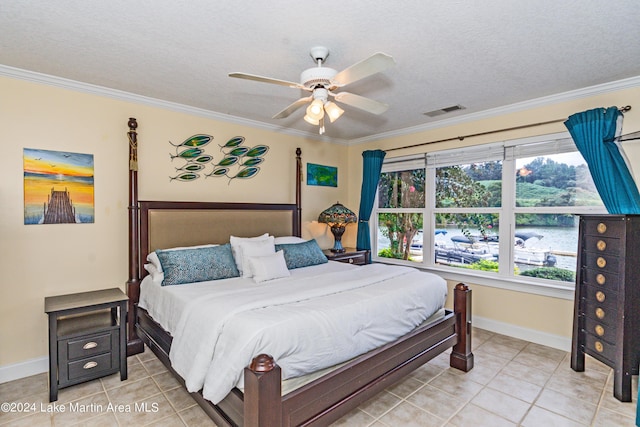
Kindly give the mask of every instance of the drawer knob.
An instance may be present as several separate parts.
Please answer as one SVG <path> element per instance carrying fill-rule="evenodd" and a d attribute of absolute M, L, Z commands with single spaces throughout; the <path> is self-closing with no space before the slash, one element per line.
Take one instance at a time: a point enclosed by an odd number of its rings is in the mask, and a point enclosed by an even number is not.
<path fill-rule="evenodd" d="M 603 257 L 598 257 L 596 261 L 596 263 L 598 267 L 603 268 L 606 266 L 607 262 Z"/>
<path fill-rule="evenodd" d="M 88 350 L 96 347 L 99 345 L 95 342 L 91 341 L 92 342 L 87 342 L 83 347 L 84 350 Z"/>
<path fill-rule="evenodd" d="M 595 327 L 595 331 L 598 336 L 603 336 L 605 332 L 604 327 L 600 325 L 596 325 Z"/>
<path fill-rule="evenodd" d="M 354 261 L 353 258 L 349 258 L 348 262 L 351 264 L 353 264 Z"/>
<path fill-rule="evenodd" d="M 602 234 L 606 232 L 607 228 L 606 224 L 602 223 L 600 223 L 597 225 L 597 229 L 598 233 Z"/>
<path fill-rule="evenodd" d="M 98 364 L 98 363 L 94 361 L 90 361 L 83 365 L 83 369 L 91 369 L 97 366 Z"/>
<path fill-rule="evenodd" d="M 604 285 L 606 281 L 606 279 L 604 275 L 602 274 L 597 274 L 596 278 L 596 282 L 600 285 Z"/>
<path fill-rule="evenodd" d="M 605 316 L 605 312 L 602 308 L 598 307 L 595 311 L 595 314 L 598 319 L 603 319 Z"/>
<path fill-rule="evenodd" d="M 603 345 L 600 341 L 596 341 L 595 344 L 595 348 L 598 352 L 602 353 L 604 349 Z"/>
<path fill-rule="evenodd" d="M 607 245 L 605 241 L 601 240 L 599 240 L 596 245 L 596 246 L 599 251 L 603 251 L 605 250 Z"/>
<path fill-rule="evenodd" d="M 601 291 L 597 291 L 596 294 L 596 298 L 598 302 L 604 302 L 606 298 L 606 295 Z"/>

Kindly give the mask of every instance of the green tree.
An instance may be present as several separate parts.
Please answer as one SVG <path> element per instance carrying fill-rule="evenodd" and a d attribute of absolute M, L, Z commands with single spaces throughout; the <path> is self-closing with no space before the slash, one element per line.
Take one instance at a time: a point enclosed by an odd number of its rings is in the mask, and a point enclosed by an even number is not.
<path fill-rule="evenodd" d="M 496 199 L 488 189 L 467 173 L 470 169 L 459 166 L 451 166 L 436 169 L 436 207 L 464 207 L 469 208 L 494 206 L 489 202 L 493 202 L 500 206 Z M 436 218 L 437 222 L 442 224 L 453 223 L 457 224 L 464 234 L 471 238 L 469 228 L 478 228 L 482 235 L 486 236 L 489 228 L 493 226 L 494 216 L 490 214 L 448 214 L 438 214 Z M 498 190 L 502 186 L 493 186 L 491 190 Z"/>
<path fill-rule="evenodd" d="M 379 183 L 378 190 L 379 206 L 383 208 L 423 208 L 425 204 L 425 169 L 415 169 L 413 170 L 382 173 Z M 423 226 L 422 214 L 416 213 L 402 212 L 404 213 L 380 213 L 378 217 L 379 225 L 384 236 L 389 239 L 391 253 L 385 251 L 379 255 L 384 256 L 409 260 L 411 243 L 417 233 Z"/>

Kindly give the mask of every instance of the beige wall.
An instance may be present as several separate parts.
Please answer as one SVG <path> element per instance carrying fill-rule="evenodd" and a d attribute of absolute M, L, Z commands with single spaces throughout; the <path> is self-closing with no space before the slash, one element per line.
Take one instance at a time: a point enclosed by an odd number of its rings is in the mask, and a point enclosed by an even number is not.
<path fill-rule="evenodd" d="M 304 164 L 311 162 L 339 167 L 338 188 L 303 186 L 303 236 L 317 238 L 323 247 L 331 247 L 333 239 L 325 226 L 313 222 L 320 211 L 338 201 L 358 212 L 361 179 L 362 150 L 378 148 L 385 149 L 450 137 L 566 117 L 573 113 L 600 106 L 633 104 L 640 96 L 639 87 L 463 124 L 348 147 L 239 125 L 140 103 L 128 102 L 10 78 L 0 78 L 0 92 L 4 96 L 0 106 L 0 136 L 3 152 L 0 162 L 4 176 L 0 189 L 0 270 L 3 274 L 0 295 L 0 369 L 47 357 L 47 325 L 43 301 L 45 296 L 117 286 L 123 288 L 127 277 L 128 143 L 126 137 L 128 117 L 138 118 L 140 166 L 140 199 L 271 202 L 294 203 L 294 153 L 296 147 L 302 147 Z M 95 223 L 72 225 L 23 225 L 23 152 L 24 148 L 42 149 L 93 154 L 95 170 Z M 270 149 L 259 175 L 247 181 L 208 178 L 186 183 L 168 180 L 176 172 L 169 158 L 169 140 L 175 143 L 195 133 L 210 133 L 219 144 L 236 135 L 245 136 L 247 143 L 268 145 Z M 471 284 L 474 294 L 474 316 L 563 337 L 570 337 L 572 301 L 563 300 Z M 559 124 L 491 136 L 429 146 L 429 150 L 565 131 L 563 124 Z M 625 132 L 640 130 L 640 105 L 625 115 Z M 640 163 L 640 143 L 628 143 L 626 151 L 635 166 Z M 343 240 L 346 246 L 355 245 L 355 226 L 349 226 Z M 389 157 L 422 151 L 414 149 L 389 152 Z"/>
<path fill-rule="evenodd" d="M 623 132 L 628 133 L 640 130 L 640 106 L 633 103 L 640 98 L 640 88 L 632 88 L 591 97 L 587 97 L 487 119 L 386 139 L 349 147 L 349 204 L 358 207 L 362 169 L 361 152 L 368 149 L 388 149 L 403 146 L 530 124 L 545 122 L 568 117 L 572 114 L 593 108 L 602 107 L 632 105 L 632 111 L 625 113 Z M 473 315 L 485 321 L 502 323 L 562 338 L 570 339 L 572 331 L 573 301 L 495 288 L 471 283 L 467 283 L 473 291 Z M 526 129 L 444 143 L 433 144 L 423 147 L 388 152 L 387 158 L 464 146 L 568 131 L 561 121 L 556 124 L 533 127 Z M 624 143 L 625 151 L 635 171 L 636 182 L 640 176 L 640 141 Z"/>
<path fill-rule="evenodd" d="M 3 179 L 0 188 L 0 268 L 2 280 L 0 293 L 0 368 L 45 357 L 47 353 L 47 318 L 44 312 L 44 296 L 112 287 L 124 288 L 128 272 L 127 264 L 128 144 L 126 135 L 128 117 L 134 117 L 138 120 L 140 200 L 232 201 L 294 203 L 295 149 L 301 146 L 304 165 L 308 162 L 337 166 L 339 173 L 339 188 L 303 186 L 303 232 L 305 237 L 317 237 L 322 247 L 331 247 L 333 240 L 325 225 L 313 223 L 319 212 L 338 200 L 345 203 L 348 199 L 347 150 L 345 146 L 296 137 L 130 102 L 9 78 L 0 78 L 0 138 L 3 154 L 0 158 Z M 23 210 L 23 148 L 41 149 L 93 154 L 95 183 L 95 222 L 90 224 L 24 225 Z M 175 163 L 170 162 L 168 140 L 176 143 L 195 133 L 213 134 L 215 143 L 222 144 L 233 136 L 242 135 L 250 145 L 264 144 L 270 147 L 259 174 L 251 179 L 229 181 L 225 178 L 209 178 L 188 182 L 170 181 L 168 176 L 175 176 Z"/>

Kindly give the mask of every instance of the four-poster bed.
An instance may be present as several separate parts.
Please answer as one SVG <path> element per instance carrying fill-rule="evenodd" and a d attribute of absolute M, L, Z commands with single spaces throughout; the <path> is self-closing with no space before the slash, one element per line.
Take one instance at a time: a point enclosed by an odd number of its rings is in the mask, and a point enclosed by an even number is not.
<path fill-rule="evenodd" d="M 454 288 L 454 311 L 444 310 L 442 315 L 429 319 L 401 337 L 338 365 L 286 394 L 282 392 L 281 369 L 274 358 L 265 354 L 256 354 L 249 366 L 244 369 L 244 390 L 235 388 L 216 405 L 205 399 L 202 392 L 190 393 L 212 419 L 220 426 L 266 426 L 328 425 L 431 359 L 452 347 L 450 365 L 466 372 L 473 368 L 473 355 L 471 351 L 471 291 L 461 283 Z M 296 204 L 280 204 L 149 201 L 139 201 L 137 189 L 137 121 L 130 118 L 128 135 L 130 144 L 129 269 L 127 289 L 130 300 L 128 324 L 128 355 L 143 352 L 145 343 L 179 380 L 185 386 L 185 381 L 174 370 L 169 356 L 174 338 L 150 315 L 148 310 L 139 307 L 141 282 L 147 272 L 143 266 L 149 254 L 157 249 L 208 244 L 225 244 L 231 236 L 255 236 L 265 233 L 276 236 L 301 236 L 301 150 L 296 149 Z M 349 266 L 355 269 L 366 268 Z"/>

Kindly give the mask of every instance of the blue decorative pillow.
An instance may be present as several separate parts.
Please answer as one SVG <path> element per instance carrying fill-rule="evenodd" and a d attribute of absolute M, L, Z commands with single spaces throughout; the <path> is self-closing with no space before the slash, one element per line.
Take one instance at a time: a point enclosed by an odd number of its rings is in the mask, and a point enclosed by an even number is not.
<path fill-rule="evenodd" d="M 238 277 L 239 273 L 229 244 L 217 246 L 200 248 L 177 250 L 158 250 L 156 252 L 161 263 L 164 274 L 163 286 L 175 285 L 228 278 Z"/>
<path fill-rule="evenodd" d="M 315 239 L 303 243 L 287 244 L 276 244 L 275 247 L 276 251 L 283 250 L 287 267 L 289 270 L 309 266 L 327 263 L 328 261 Z"/>

